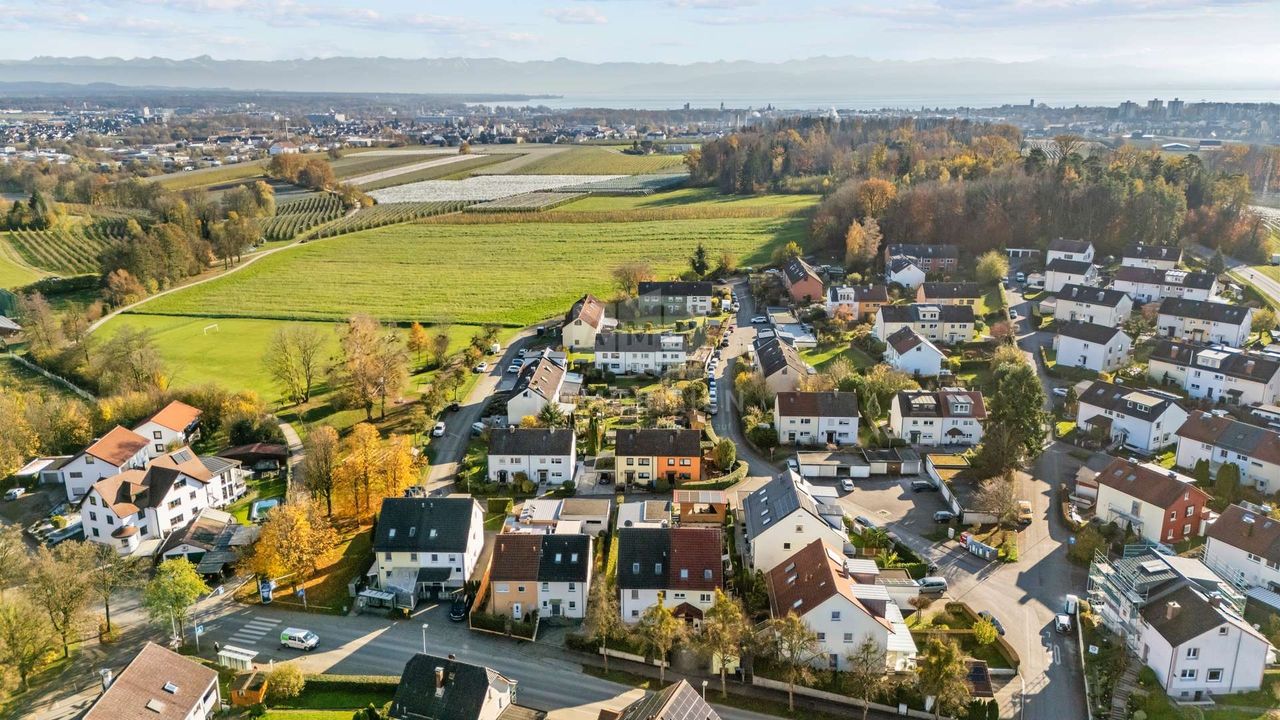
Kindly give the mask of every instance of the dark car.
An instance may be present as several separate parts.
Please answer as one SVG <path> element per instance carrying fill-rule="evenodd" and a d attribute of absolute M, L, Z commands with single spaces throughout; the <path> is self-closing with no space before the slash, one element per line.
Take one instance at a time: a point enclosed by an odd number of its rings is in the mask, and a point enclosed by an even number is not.
<path fill-rule="evenodd" d="M 863 515 L 859 515 L 853 519 L 856 524 L 869 529 L 878 529 L 879 527 L 876 523 L 869 518 Z"/>
<path fill-rule="evenodd" d="M 912 481 L 910 487 L 913 492 L 923 492 L 936 491 L 937 488 L 931 481 L 919 479 Z"/>
<path fill-rule="evenodd" d="M 988 621 L 994 626 L 999 636 L 1005 636 L 1005 630 L 1001 622 L 989 611 L 984 610 L 978 613 L 979 617 Z"/>
<path fill-rule="evenodd" d="M 456 402 L 452 402 L 446 406 L 446 410 L 450 412 L 456 412 L 461 409 L 460 403 Z"/>
<path fill-rule="evenodd" d="M 449 617 L 451 621 L 460 622 L 466 619 L 470 609 L 471 600 L 470 596 L 464 593 L 455 594 L 450 608 Z"/>

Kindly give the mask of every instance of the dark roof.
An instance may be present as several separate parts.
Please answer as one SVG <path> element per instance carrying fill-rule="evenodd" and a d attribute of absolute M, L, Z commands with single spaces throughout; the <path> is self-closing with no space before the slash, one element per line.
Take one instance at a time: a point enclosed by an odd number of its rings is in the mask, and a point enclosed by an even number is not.
<path fill-rule="evenodd" d="M 936 391 L 919 390 L 915 391 L 901 391 L 895 396 L 895 400 L 903 417 L 968 417 L 978 419 L 986 419 L 986 414 L 983 394 L 980 391 L 948 388 Z M 960 412 L 954 409 L 956 402 L 969 404 L 970 408 L 968 412 Z"/>
<path fill-rule="evenodd" d="M 901 255 L 897 255 L 890 258 L 888 265 L 888 269 L 890 273 L 895 273 L 900 272 L 909 267 L 916 265 L 916 259 L 911 257 Z"/>
<path fill-rule="evenodd" d="M 1268 355 L 1240 351 L 1233 348 L 1212 347 L 1166 339 L 1158 339 L 1152 352 L 1151 359 L 1183 366 L 1207 369 L 1232 377 L 1264 383 L 1270 382 L 1280 370 L 1280 360 Z M 1202 353 L 1207 350 L 1225 354 L 1217 366 L 1204 363 Z"/>
<path fill-rule="evenodd" d="M 1250 309 L 1246 307 L 1220 302 L 1203 301 L 1180 298 L 1166 298 L 1160 303 L 1159 314 L 1185 317 L 1207 321 L 1227 323 L 1233 325 L 1242 325 L 1250 314 Z"/>
<path fill-rule="evenodd" d="M 1178 436 L 1219 447 L 1264 462 L 1280 465 L 1280 433 L 1270 429 L 1241 422 L 1227 415 L 1218 415 L 1193 410 L 1187 420 L 1177 431 Z"/>
<path fill-rule="evenodd" d="M 783 267 L 783 271 L 789 283 L 801 282 L 806 279 L 811 278 L 821 282 L 813 268 L 801 258 L 795 257 L 786 262 Z"/>
<path fill-rule="evenodd" d="M 1192 483 L 1192 479 L 1170 470 L 1158 469 L 1148 465 L 1142 465 L 1123 458 L 1115 458 L 1097 475 L 1096 479 L 1099 485 L 1108 487 L 1162 509 L 1167 509 L 1188 492 L 1204 501 L 1208 499 L 1208 495 Z"/>
<path fill-rule="evenodd" d="M 1126 247 L 1123 252 L 1123 258 L 1135 258 L 1147 260 L 1171 260 L 1177 262 L 1181 257 L 1181 249 L 1176 246 L 1134 244 Z"/>
<path fill-rule="evenodd" d="M 721 720 L 719 715 L 685 679 L 660 691 L 649 694 L 628 706 L 617 715 L 617 720 Z"/>
<path fill-rule="evenodd" d="M 701 455 L 701 434 L 699 430 L 688 429 L 645 428 L 641 429 L 620 429 L 616 431 L 615 456 L 661 456 L 694 457 Z"/>
<path fill-rule="evenodd" d="M 920 322 L 920 310 L 925 307 L 934 308 L 939 311 L 939 322 L 952 324 L 975 323 L 976 315 L 972 306 L 968 305 L 942 305 L 931 303 L 913 303 L 902 305 L 884 305 L 879 310 L 885 323 L 909 323 Z"/>
<path fill-rule="evenodd" d="M 1085 253 L 1091 246 L 1091 242 L 1082 240 L 1074 240 L 1060 237 L 1053 240 L 1049 243 L 1048 250 L 1051 251 L 1071 253 Z"/>
<path fill-rule="evenodd" d="M 664 589 L 711 590 L 721 586 L 723 577 L 721 531 L 717 528 L 623 528 L 618 531 L 619 553 L 617 571 L 617 584 L 620 589 Z"/>
<path fill-rule="evenodd" d="M 1118 307 L 1123 301 L 1128 299 L 1128 295 L 1122 291 L 1106 288 L 1100 288 L 1077 284 L 1065 284 L 1057 294 L 1058 299 L 1113 308 Z"/>
<path fill-rule="evenodd" d="M 391 716 L 397 718 L 417 717 L 433 720 L 476 720 L 484 707 L 493 680 L 508 681 L 505 677 L 490 668 L 418 652 L 406 664 L 392 702 Z M 436 694 L 436 668 L 444 670 L 444 692 Z"/>
<path fill-rule="evenodd" d="M 916 258 L 959 258 L 959 248 L 952 245 L 893 244 L 889 244 L 886 250 L 887 256 L 894 256 L 901 255 Z"/>
<path fill-rule="evenodd" d="M 572 452 L 575 439 L 573 430 L 564 428 L 522 428 L 513 426 L 506 429 L 494 429 L 489 434 L 489 455 L 514 455 L 518 456 L 539 455 L 568 455 Z"/>
<path fill-rule="evenodd" d="M 886 343 L 891 347 L 900 355 L 908 352 L 919 345 L 927 343 L 927 341 L 921 336 L 910 326 L 904 326 L 895 332 L 889 335 L 886 339 Z"/>
<path fill-rule="evenodd" d="M 803 361 L 794 347 L 775 336 L 757 337 L 753 345 L 754 351 L 759 361 L 762 374 L 767 378 L 788 368 L 795 371 L 797 375 L 805 375 L 809 374 L 809 368 Z"/>
<path fill-rule="evenodd" d="M 786 417 L 859 417 L 857 394 L 852 392 L 828 391 L 826 392 L 781 392 L 776 395 L 777 407 L 780 415 Z"/>
<path fill-rule="evenodd" d="M 1063 258 L 1055 258 L 1046 265 L 1046 272 L 1056 272 L 1082 276 L 1089 274 L 1093 267 L 1092 263 L 1081 261 L 1070 260 Z"/>
<path fill-rule="evenodd" d="M 921 285 L 925 297 L 930 298 L 981 298 L 981 289 L 977 283 L 967 282 L 926 282 Z"/>
<path fill-rule="evenodd" d="M 889 302 L 887 287 L 883 285 L 868 285 L 836 286 L 830 287 L 828 291 L 828 301 L 835 303 L 840 302 L 839 295 L 841 291 L 853 293 L 853 302 Z"/>
<path fill-rule="evenodd" d="M 687 351 L 687 338 L 683 335 L 675 335 L 669 336 L 659 333 L 629 333 L 608 332 L 595 335 L 594 352 L 663 352 L 662 341 L 664 337 L 674 337 L 680 340 L 679 351 Z"/>
<path fill-rule="evenodd" d="M 1217 279 L 1210 273 L 1180 270 L 1168 270 L 1153 268 L 1130 266 L 1121 266 L 1115 272 L 1113 279 L 1117 281 L 1124 281 L 1142 284 L 1154 284 L 1208 290 L 1212 288 Z"/>
<path fill-rule="evenodd" d="M 1210 603 L 1206 597 L 1188 584 L 1161 596 L 1145 605 L 1140 612 L 1144 620 L 1151 626 L 1175 649 L 1182 644 L 1198 637 L 1226 623 L 1225 619 Z M 1171 619 L 1169 616 L 1169 603 L 1177 603 L 1178 608 Z"/>
<path fill-rule="evenodd" d="M 434 552 L 465 552 L 473 529 L 471 525 L 476 501 L 470 497 L 447 497 L 443 498 L 387 498 L 383 500 L 378 518 L 373 548 L 376 552 L 399 551 Z"/>
<path fill-rule="evenodd" d="M 713 292 L 713 283 L 707 282 L 661 281 L 657 282 L 648 281 L 638 283 L 638 294 L 642 296 L 651 294 L 656 295 L 672 297 L 703 296 L 711 296 Z"/>
<path fill-rule="evenodd" d="M 605 307 L 603 302 L 591 294 L 586 294 L 573 305 L 566 317 L 566 322 L 571 322 L 580 319 L 587 325 L 593 327 L 598 327 L 605 316 Z"/>
<path fill-rule="evenodd" d="M 1239 505 L 1231 505 L 1223 511 L 1216 521 L 1209 525 L 1205 533 L 1207 537 L 1264 558 L 1274 563 L 1280 563 L 1280 522 L 1263 514 L 1249 510 Z"/>
<path fill-rule="evenodd" d="M 1081 322 L 1063 321 L 1054 323 L 1054 328 L 1059 335 L 1104 345 L 1110 342 L 1116 335 L 1123 334 L 1120 329 L 1099 324 Z"/>
<path fill-rule="evenodd" d="M 822 511 L 816 499 L 810 495 L 803 479 L 791 471 L 784 471 L 760 488 L 747 496 L 743 502 L 743 519 L 745 523 L 748 538 L 755 538 L 771 525 L 777 523 L 797 510 L 805 511 L 817 518 L 822 519 Z"/>
<path fill-rule="evenodd" d="M 1079 397 L 1079 402 L 1106 409 L 1127 416 L 1153 421 L 1161 416 L 1171 406 L 1182 407 L 1171 399 L 1152 393 L 1154 391 L 1126 387 L 1101 381 L 1094 381 Z"/>
<path fill-rule="evenodd" d="M 591 560 L 591 538 L 581 534 L 552 534 L 542 536 L 542 550 L 538 568 L 538 580 L 544 582 L 583 582 L 587 581 Z"/>
<path fill-rule="evenodd" d="M 273 460 L 285 460 L 289 454 L 286 445 L 271 443 L 253 443 L 229 448 L 218 452 L 217 456 L 236 460 L 246 463 L 253 463 L 264 459 Z"/>

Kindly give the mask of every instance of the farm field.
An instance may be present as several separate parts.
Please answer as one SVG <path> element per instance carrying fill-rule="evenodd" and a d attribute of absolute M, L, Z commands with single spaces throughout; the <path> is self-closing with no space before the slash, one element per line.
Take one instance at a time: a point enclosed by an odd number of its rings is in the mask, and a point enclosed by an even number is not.
<path fill-rule="evenodd" d="M 428 180 L 433 180 L 465 176 L 471 172 L 513 160 L 511 155 L 484 154 L 486 155 L 474 155 L 443 164 L 434 162 L 431 166 L 400 173 L 374 180 L 360 182 L 359 185 L 362 190 L 368 191 Z"/>
<path fill-rule="evenodd" d="M 744 208 L 766 208 L 783 212 L 792 212 L 805 210 L 815 205 L 821 198 L 816 195 L 801 194 L 773 195 L 723 195 L 711 188 L 683 188 L 657 194 L 644 196 L 593 196 L 556 209 L 556 213 L 647 211 L 687 207 L 695 207 L 701 212 L 721 211 L 730 214 Z"/>
<path fill-rule="evenodd" d="M 566 152 L 550 154 L 513 171 L 518 174 L 541 175 L 573 175 L 642 174 L 684 170 L 683 155 L 628 155 L 614 149 L 600 147 L 584 146 Z"/>
<path fill-rule="evenodd" d="M 81 225 L 53 230 L 15 230 L 0 234 L 28 265 L 58 273 L 71 275 L 96 272 L 98 268 L 97 256 L 116 237 L 123 235 L 124 221 L 117 219 L 86 225 Z"/>
<path fill-rule="evenodd" d="M 436 180 L 425 181 L 386 188 L 368 193 L 379 203 L 454 201 L 482 202 L 530 192 L 540 192 L 600 180 L 615 179 L 622 176 L 566 175 L 477 175 L 459 181 Z"/>
<path fill-rule="evenodd" d="M 317 230 L 313 235 L 321 238 L 334 236 L 389 225 L 417 220 L 441 214 L 457 212 L 466 207 L 464 202 L 448 202 L 398 203 L 379 204 L 362 210 L 356 214 L 340 218 L 328 225 Z"/>
<path fill-rule="evenodd" d="M 0 287 L 5 289 L 19 287 L 35 281 L 43 277 L 43 273 L 29 266 L 21 257 L 10 243 L 6 237 L 0 237 Z"/>
<path fill-rule="evenodd" d="M 375 152 L 353 153 L 329 162 L 338 180 L 344 180 L 358 176 L 422 162 L 429 160 L 435 155 L 447 156 L 451 149 L 445 148 L 436 153 L 420 152 Z M 451 153 L 456 154 L 455 149 Z"/>
<path fill-rule="evenodd" d="M 335 195 L 323 193 L 314 193 L 297 199 L 279 203 L 276 209 L 276 215 L 263 221 L 261 225 L 262 235 L 269 241 L 287 240 L 315 226 L 341 217 L 345 212 L 341 200 Z"/>
<path fill-rule="evenodd" d="M 170 190 L 181 190 L 204 187 L 246 180 L 252 178 L 264 177 L 265 160 L 256 160 L 218 167 L 206 168 L 189 171 L 182 171 L 154 177 L 153 180 Z"/>
<path fill-rule="evenodd" d="M 587 195 L 562 192 L 532 192 L 498 199 L 479 204 L 471 205 L 466 208 L 466 212 L 542 212 L 583 198 Z"/>

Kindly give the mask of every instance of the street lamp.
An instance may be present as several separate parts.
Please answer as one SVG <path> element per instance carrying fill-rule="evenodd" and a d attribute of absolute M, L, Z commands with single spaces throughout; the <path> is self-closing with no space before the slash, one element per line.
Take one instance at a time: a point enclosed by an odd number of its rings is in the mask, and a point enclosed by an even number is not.
<path fill-rule="evenodd" d="M 703 701 L 705 702 L 706 690 L 709 682 L 705 679 L 701 681 L 701 692 Z"/>
<path fill-rule="evenodd" d="M 429 625 L 428 623 L 422 623 L 422 650 L 424 654 L 427 652 L 427 646 L 426 642 L 427 632 Z"/>

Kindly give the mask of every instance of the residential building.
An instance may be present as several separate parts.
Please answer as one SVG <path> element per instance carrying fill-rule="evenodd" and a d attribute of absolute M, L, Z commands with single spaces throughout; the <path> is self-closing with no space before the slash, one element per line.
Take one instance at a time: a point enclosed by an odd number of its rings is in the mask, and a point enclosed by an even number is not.
<path fill-rule="evenodd" d="M 1195 485 L 1192 477 L 1148 463 L 1141 464 L 1122 458 L 1116 458 L 1095 477 L 1098 484 L 1097 516 L 1132 531 L 1140 537 L 1155 543 L 1175 544 L 1202 534 L 1204 522 L 1208 519 L 1210 496 Z"/>
<path fill-rule="evenodd" d="M 1255 588 L 1266 592 L 1280 594 L 1280 523 L 1258 508 L 1233 504 L 1225 509 L 1208 527 L 1205 533 L 1206 541 L 1203 553 L 1204 562 L 1228 581 L 1253 593 Z"/>
<path fill-rule="evenodd" d="M 545 355 L 526 364 L 520 372 L 507 403 L 507 419 L 509 424 L 518 425 L 525 416 L 536 416 L 549 404 L 556 403 L 567 415 L 575 409 L 573 399 L 580 387 L 580 380 L 575 382 L 570 377 L 564 365 Z"/>
<path fill-rule="evenodd" d="M 1045 290 L 1054 293 L 1060 292 L 1063 287 L 1070 284 L 1086 285 L 1092 285 L 1097 282 L 1098 277 L 1097 268 L 1089 262 L 1069 260 L 1059 258 L 1049 261 L 1045 271 Z"/>
<path fill-rule="evenodd" d="M 96 440 L 81 452 L 75 455 L 60 468 L 59 474 L 65 485 L 67 499 L 72 502 L 79 502 L 95 482 L 131 469 L 142 468 L 150 456 L 151 443 L 144 437 L 121 426 L 116 426 L 101 438 Z"/>
<path fill-rule="evenodd" d="M 916 303 L 931 303 L 945 305 L 965 305 L 976 306 L 981 302 L 982 294 L 979 284 L 970 282 L 924 282 L 917 288 L 916 297 Z"/>
<path fill-rule="evenodd" d="M 1180 338 L 1200 343 L 1219 344 L 1241 347 L 1245 344 L 1251 332 L 1252 311 L 1249 307 L 1218 302 L 1166 298 L 1160 305 L 1157 323 L 1157 333 L 1170 338 Z"/>
<path fill-rule="evenodd" d="M 221 510 L 206 507 L 185 527 L 172 533 L 157 552 L 161 561 L 178 558 L 184 558 L 196 565 L 196 572 L 205 577 L 221 578 L 226 576 L 226 571 L 234 568 L 243 555 L 249 551 L 260 534 L 260 526 L 240 524 L 232 515 Z"/>
<path fill-rule="evenodd" d="M 1063 321 L 1054 323 L 1055 334 L 1053 344 L 1057 365 L 1082 368 L 1100 372 L 1110 372 L 1129 364 L 1132 339 L 1117 327 L 1080 322 Z"/>
<path fill-rule="evenodd" d="M 551 617 L 584 618 L 592 569 L 592 537 L 580 534 L 515 534 L 503 533 L 495 537 L 490 570 L 490 612 L 520 619 L 535 611 L 543 618 Z"/>
<path fill-rule="evenodd" d="M 774 404 L 774 424 L 782 443 L 797 445 L 834 444 L 839 445 L 855 445 L 858 441 L 859 412 L 856 393 L 835 391 L 819 392 L 788 391 L 777 393 Z"/>
<path fill-rule="evenodd" d="M 1211 472 L 1215 477 L 1222 464 L 1233 463 L 1239 468 L 1241 483 L 1255 488 L 1266 495 L 1280 490 L 1280 433 L 1273 429 L 1242 422 L 1230 417 L 1225 411 L 1216 410 L 1212 412 L 1192 411 L 1177 432 L 1177 444 L 1176 462 L 1179 467 L 1194 468 L 1202 460 L 1209 462 Z"/>
<path fill-rule="evenodd" d="M 677 527 L 702 527 L 723 528 L 727 516 L 728 504 L 726 493 L 720 490 L 674 490 L 671 512 L 672 524 Z"/>
<path fill-rule="evenodd" d="M 850 318 L 860 321 L 872 321 L 881 307 L 890 303 L 886 285 L 869 285 L 839 286 L 831 286 L 827 292 L 826 309 L 828 317 L 834 318 L 847 314 Z"/>
<path fill-rule="evenodd" d="M 1060 259 L 1090 263 L 1094 261 L 1094 248 L 1091 242 L 1083 240 L 1073 240 L 1060 237 L 1050 241 L 1046 255 L 1046 262 L 1050 263 L 1056 259 Z"/>
<path fill-rule="evenodd" d="M 1143 304 L 1170 298 L 1180 298 L 1192 300 L 1207 301 L 1214 297 L 1218 291 L 1217 277 L 1210 273 L 1183 270 L 1179 269 L 1167 270 L 1144 267 L 1122 266 L 1116 270 L 1111 284 L 1111 288 L 1127 293 L 1136 303 Z"/>
<path fill-rule="evenodd" d="M 636 500 L 619 504 L 616 522 L 616 528 L 666 528 L 671 526 L 672 502 L 665 500 Z"/>
<path fill-rule="evenodd" d="M 740 550 L 748 557 L 751 569 L 767 573 L 791 556 L 802 547 L 816 540 L 821 540 L 827 545 L 844 549 L 848 541 L 843 524 L 844 513 L 842 508 L 833 502 L 819 501 L 813 485 L 794 472 L 788 469 L 743 499 L 742 512 L 739 516 L 747 546 Z"/>
<path fill-rule="evenodd" d="M 874 337 L 886 342 L 889 337 L 907 327 L 932 342 L 950 345 L 972 341 L 975 337 L 977 318 L 973 307 L 966 305 L 947 305 L 914 303 L 905 305 L 886 305 L 880 308 L 875 317 L 872 333 Z"/>
<path fill-rule="evenodd" d="M 904 256 L 912 259 L 915 264 L 926 273 L 935 272 L 953 272 L 959 268 L 959 262 L 960 252 L 958 247 L 949 245 L 893 244 L 888 244 L 884 252 L 885 262 L 896 256 Z"/>
<path fill-rule="evenodd" d="M 984 399 L 981 391 L 950 387 L 934 391 L 903 391 L 896 394 L 891 404 L 889 428 L 893 435 L 912 444 L 939 446 L 959 445 L 972 446 L 980 443 L 983 436 L 983 422 L 986 418 Z"/>
<path fill-rule="evenodd" d="M 562 343 L 567 350 L 583 352 L 594 347 L 596 336 L 617 324 L 606 316 L 605 303 L 591 294 L 586 294 L 575 303 L 566 315 L 561 332 Z"/>
<path fill-rule="evenodd" d="M 711 312 L 711 300 L 713 293 L 713 284 L 709 282 L 694 282 L 664 281 L 662 282 L 641 282 L 638 286 L 638 305 L 641 312 L 647 315 L 705 315 Z"/>
<path fill-rule="evenodd" d="M 479 503 L 470 496 L 385 498 L 382 502 L 373 542 L 374 562 L 367 575 L 372 587 L 395 594 L 398 606 L 411 608 L 426 597 L 438 597 L 446 591 L 456 589 L 472 578 L 484 544 L 483 512 Z"/>
<path fill-rule="evenodd" d="M 134 432 L 147 439 L 151 445 L 150 452 L 152 456 L 160 455 L 171 447 L 188 445 L 199 439 L 199 428 L 202 411 L 179 401 L 172 401 L 158 412 L 134 428 Z"/>
<path fill-rule="evenodd" d="M 1213 402 L 1241 405 L 1273 404 L 1280 400 L 1280 358 L 1272 354 L 1249 352 L 1226 346 L 1207 346 L 1160 338 L 1155 343 L 1148 365 L 1148 378 L 1154 382 L 1174 385 L 1183 389 L 1192 398 L 1209 400 Z"/>
<path fill-rule="evenodd" d="M 884 362 L 896 369 L 918 377 L 936 377 L 941 373 L 942 365 L 947 356 L 927 339 L 923 337 L 910 327 L 903 327 L 886 338 Z"/>
<path fill-rule="evenodd" d="M 570 428 L 523 428 L 512 426 L 504 429 L 496 428 L 489 432 L 488 473 L 489 482 L 503 483 L 518 482 L 520 477 L 537 483 L 558 485 L 573 481 L 577 464 L 575 431 Z"/>
<path fill-rule="evenodd" d="M 116 676 L 108 670 L 103 671 L 104 691 L 82 716 L 82 720 L 127 720 L 149 718 L 160 720 L 208 720 L 222 709 L 217 670 L 149 641 Z"/>
<path fill-rule="evenodd" d="M 612 499 L 579 497 L 560 499 L 549 497 L 541 497 L 524 500 L 518 517 L 508 519 L 503 529 L 504 533 L 567 534 L 585 534 L 597 537 L 608 530 L 612 507 Z"/>
<path fill-rule="evenodd" d="M 1151 389 L 1140 390 L 1095 380 L 1078 397 L 1077 424 L 1081 431 L 1096 433 L 1109 443 L 1115 443 L 1143 453 L 1154 453 L 1176 442 L 1176 432 L 1187 419 L 1187 412 L 1172 395 Z"/>
<path fill-rule="evenodd" d="M 1092 287 L 1075 284 L 1070 284 L 1063 287 L 1058 293 L 1056 298 L 1055 321 L 1075 321 L 1117 327 L 1130 317 L 1134 305 L 1127 294 L 1117 290 Z"/>
<path fill-rule="evenodd" d="M 393 720 L 497 720 L 501 718 L 527 718 L 535 720 L 546 716 L 544 712 L 523 708 L 517 704 L 518 682 L 490 668 L 461 661 L 451 656 L 443 657 L 417 652 L 406 664 L 389 709 L 389 717 Z M 515 714 L 512 709 L 523 711 Z"/>
<path fill-rule="evenodd" d="M 615 470 L 619 479 L 631 484 L 647 484 L 661 480 L 671 484 L 702 479 L 701 432 L 690 429 L 656 428 L 639 429 L 620 429 L 616 431 L 615 448 Z"/>
<path fill-rule="evenodd" d="M 1121 266 L 1142 267 L 1163 270 L 1171 270 L 1176 269 L 1181 260 L 1181 249 L 1177 246 L 1133 244 L 1125 248 L 1122 254 Z"/>
<path fill-rule="evenodd" d="M 699 626 L 704 613 L 713 603 L 715 590 L 723 587 L 722 538 L 720 529 L 680 527 L 676 528 L 623 528 L 618 531 L 617 538 L 619 545 L 617 575 L 622 620 L 630 625 L 638 622 L 646 609 L 660 602 L 672 610 L 676 616 Z"/>
<path fill-rule="evenodd" d="M 927 277 L 926 273 L 913 258 L 902 256 L 892 256 L 886 264 L 885 273 L 885 283 L 901 286 L 908 289 L 914 289 L 924 283 Z"/>
<path fill-rule="evenodd" d="M 813 267 L 799 257 L 793 257 L 782 265 L 782 280 L 793 303 L 806 305 L 812 303 L 821 301 L 825 295 L 823 282 Z"/>
<path fill-rule="evenodd" d="M 916 647 L 898 606 L 890 597 L 887 589 L 876 582 L 879 574 L 875 561 L 846 559 L 840 551 L 827 546 L 821 539 L 814 539 L 766 574 L 766 583 L 773 617 L 797 614 L 815 633 L 822 650 L 812 663 L 825 669 L 848 670 L 848 658 L 869 636 L 885 653 L 886 671 L 907 671 L 914 667 Z"/>
<path fill-rule="evenodd" d="M 753 343 L 752 352 L 755 357 L 755 364 L 762 374 L 769 390 L 774 393 L 796 390 L 801 379 L 813 373 L 812 368 L 800 358 L 798 350 L 775 335 L 762 337 L 758 335 Z"/>
<path fill-rule="evenodd" d="M 617 374 L 633 374 L 646 373 L 660 375 L 672 369 L 683 367 L 688 360 L 687 337 L 681 334 L 635 333 L 623 333 L 609 332 L 596 335 L 594 347 L 594 367 Z"/>
<path fill-rule="evenodd" d="M 714 708 L 686 680 L 682 679 L 661 690 L 644 696 L 619 711 L 602 710 L 597 720 L 722 720 Z"/>

